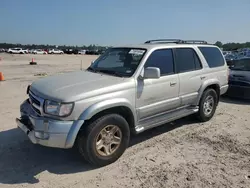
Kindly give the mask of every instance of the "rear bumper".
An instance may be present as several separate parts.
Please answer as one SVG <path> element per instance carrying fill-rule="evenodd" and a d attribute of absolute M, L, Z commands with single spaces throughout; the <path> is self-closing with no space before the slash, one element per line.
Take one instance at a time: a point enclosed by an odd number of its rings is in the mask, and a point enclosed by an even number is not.
<path fill-rule="evenodd" d="M 18 127 L 25 133 L 33 144 L 37 144 L 49 147 L 64 148 L 69 148 L 73 147 L 76 137 L 80 128 L 83 124 L 85 120 L 69 121 L 56 120 L 38 116 L 37 116 L 31 107 L 27 100 L 21 106 L 21 118 L 16 118 L 16 122 Z"/>
<path fill-rule="evenodd" d="M 227 91 L 226 95 L 230 97 L 240 98 L 245 99 L 250 99 L 250 87 L 244 86 L 233 85 L 229 85 L 228 91 Z"/>
<path fill-rule="evenodd" d="M 220 95 L 221 95 L 225 94 L 228 90 L 229 86 L 227 85 L 223 86 L 220 88 Z"/>

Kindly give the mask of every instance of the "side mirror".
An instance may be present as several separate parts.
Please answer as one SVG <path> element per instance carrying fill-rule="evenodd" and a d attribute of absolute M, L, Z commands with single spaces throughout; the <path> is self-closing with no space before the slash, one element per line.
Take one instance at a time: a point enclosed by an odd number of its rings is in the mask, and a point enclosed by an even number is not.
<path fill-rule="evenodd" d="M 156 67 L 148 67 L 144 69 L 144 73 L 143 78 L 146 79 L 156 79 L 160 78 L 160 69 Z"/>

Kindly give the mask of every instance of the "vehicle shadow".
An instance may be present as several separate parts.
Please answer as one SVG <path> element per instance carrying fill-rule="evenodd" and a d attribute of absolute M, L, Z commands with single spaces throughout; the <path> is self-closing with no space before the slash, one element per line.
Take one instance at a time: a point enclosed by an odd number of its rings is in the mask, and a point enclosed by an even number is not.
<path fill-rule="evenodd" d="M 234 104 L 243 105 L 250 105 L 250 100 L 246 99 L 237 98 L 233 97 L 225 96 L 221 96 L 220 101 L 226 103 Z"/>
<path fill-rule="evenodd" d="M 94 167 L 89 164 L 82 159 L 78 153 L 76 149 L 71 149 L 65 150 L 63 149 L 49 148 L 37 145 L 33 145 L 27 138 L 23 132 L 17 128 L 9 130 L 0 132 L 0 183 L 5 184 L 18 184 L 23 183 L 34 184 L 39 183 L 39 179 L 35 178 L 38 174 L 44 171 L 47 171 L 54 174 L 69 174 L 94 170 Z M 183 125 L 187 125 L 196 122 L 191 118 L 185 118 L 180 120 L 161 126 L 155 128 L 137 135 L 133 135 L 130 142 L 130 147 L 156 136 L 165 133 Z"/>
<path fill-rule="evenodd" d="M 25 183 L 34 184 L 40 182 L 35 176 L 43 171 L 47 171 L 51 173 L 58 174 L 67 174 L 88 171 L 92 170 L 93 168 L 83 160 L 81 158 L 76 151 L 77 150 L 71 149 L 67 150 L 54 148 L 49 148 L 37 145 L 33 145 L 27 138 L 23 132 L 17 128 L 1 132 L 0 133 L 0 183 L 7 184 L 16 184 Z"/>

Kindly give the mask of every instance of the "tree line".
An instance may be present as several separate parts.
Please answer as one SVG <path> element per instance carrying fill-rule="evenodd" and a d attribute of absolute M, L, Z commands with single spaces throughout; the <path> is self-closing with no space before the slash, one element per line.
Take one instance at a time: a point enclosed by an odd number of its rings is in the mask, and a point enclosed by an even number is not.
<path fill-rule="evenodd" d="M 48 45 L 40 44 L 28 44 L 24 45 L 22 44 L 4 43 L 0 43 L 0 48 L 2 48 L 6 49 L 11 48 L 18 47 L 26 49 L 54 49 L 56 48 L 64 50 L 65 49 L 71 49 L 76 50 L 74 49 L 80 50 L 80 49 L 93 51 L 97 50 L 101 50 L 101 51 L 106 49 L 111 46 L 107 46 L 94 45 L 84 46 L 86 45 L 81 46 L 63 45 L 58 45 L 60 46 L 55 45 L 51 45 L 47 44 Z M 222 42 L 218 41 L 215 44 L 215 45 L 228 51 L 231 50 L 235 50 L 243 48 L 250 48 L 250 42 L 240 43 L 227 43 L 223 44 Z"/>
<path fill-rule="evenodd" d="M 55 49 L 57 48 L 62 50 L 66 49 L 81 50 L 88 50 L 90 51 L 103 50 L 107 49 L 110 46 L 104 46 L 94 45 L 84 46 L 86 45 L 81 46 L 63 45 L 52 45 L 46 44 L 48 45 L 40 44 L 28 44 L 24 45 L 22 44 L 4 43 L 0 43 L 0 48 L 8 49 L 9 48 L 15 48 L 17 47 L 25 49 Z"/>
<path fill-rule="evenodd" d="M 228 51 L 240 49 L 245 48 L 250 48 L 250 42 L 240 43 L 227 43 L 223 44 L 222 42 L 218 41 L 214 44 L 217 46 L 221 48 L 223 48 L 223 50 Z"/>

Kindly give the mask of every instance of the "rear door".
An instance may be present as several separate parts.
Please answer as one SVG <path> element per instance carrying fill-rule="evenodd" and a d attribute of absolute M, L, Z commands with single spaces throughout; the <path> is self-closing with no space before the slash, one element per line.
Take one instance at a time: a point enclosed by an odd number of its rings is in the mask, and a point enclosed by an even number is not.
<path fill-rule="evenodd" d="M 176 70 L 179 76 L 180 83 L 180 87 L 179 96 L 181 101 L 181 105 L 183 106 L 190 105 L 194 104 L 198 96 L 198 92 L 202 84 L 202 80 L 206 78 L 201 74 L 203 73 L 202 66 L 201 62 L 196 52 L 193 48 L 189 47 L 191 48 L 175 48 L 174 50 L 175 54 Z"/>

